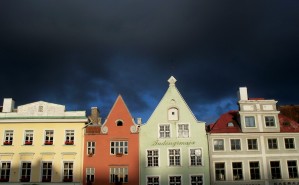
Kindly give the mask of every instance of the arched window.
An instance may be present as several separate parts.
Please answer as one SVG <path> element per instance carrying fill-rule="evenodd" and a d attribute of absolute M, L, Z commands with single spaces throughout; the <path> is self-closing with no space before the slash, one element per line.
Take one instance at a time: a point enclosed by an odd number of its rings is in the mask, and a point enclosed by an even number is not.
<path fill-rule="evenodd" d="M 169 109 L 168 112 L 168 120 L 178 120 L 179 118 L 179 112 L 177 108 L 173 107 Z"/>
<path fill-rule="evenodd" d="M 121 120 L 117 120 L 116 122 L 117 126 L 123 126 L 123 121 Z"/>
<path fill-rule="evenodd" d="M 227 127 L 234 127 L 234 126 L 233 122 L 229 122 L 227 125 Z"/>

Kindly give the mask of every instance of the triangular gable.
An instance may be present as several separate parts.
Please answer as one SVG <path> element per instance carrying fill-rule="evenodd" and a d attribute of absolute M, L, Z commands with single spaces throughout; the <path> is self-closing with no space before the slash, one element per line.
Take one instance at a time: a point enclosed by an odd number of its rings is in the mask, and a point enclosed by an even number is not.
<path fill-rule="evenodd" d="M 125 119 L 125 118 L 130 120 L 125 120 L 131 122 L 132 123 L 128 125 L 134 125 L 133 118 L 130 113 L 128 108 L 123 99 L 121 95 L 118 95 L 118 96 L 108 115 L 105 121 L 104 125 L 109 126 L 108 124 L 112 122 L 113 124 L 117 119 L 121 119 L 121 118 Z"/>
<path fill-rule="evenodd" d="M 35 102 L 19 106 L 18 107 L 17 109 L 18 115 L 25 116 L 64 116 L 65 112 L 65 106 L 63 105 L 56 104 L 43 101 L 38 101 L 36 102 Z"/>
<path fill-rule="evenodd" d="M 172 107 L 180 109 L 179 110 L 180 121 L 195 122 L 197 122 L 197 120 L 193 113 L 175 85 L 176 80 L 173 76 L 168 80 L 169 84 L 169 87 L 159 103 L 150 117 L 147 122 L 148 123 L 152 122 L 158 117 L 160 118 L 159 122 L 167 122 L 168 118 L 167 119 L 167 115 L 166 111 Z M 161 116 L 161 112 L 164 112 L 163 114 L 165 115 Z M 163 119 L 165 120 L 160 120 Z"/>

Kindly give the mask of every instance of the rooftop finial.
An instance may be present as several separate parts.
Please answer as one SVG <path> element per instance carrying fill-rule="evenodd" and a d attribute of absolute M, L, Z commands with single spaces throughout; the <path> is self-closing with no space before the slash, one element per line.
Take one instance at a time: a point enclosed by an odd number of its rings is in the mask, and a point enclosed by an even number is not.
<path fill-rule="evenodd" d="M 168 81 L 169 83 L 169 85 L 173 85 L 174 86 L 176 81 L 178 81 L 172 76 L 171 76 Z"/>

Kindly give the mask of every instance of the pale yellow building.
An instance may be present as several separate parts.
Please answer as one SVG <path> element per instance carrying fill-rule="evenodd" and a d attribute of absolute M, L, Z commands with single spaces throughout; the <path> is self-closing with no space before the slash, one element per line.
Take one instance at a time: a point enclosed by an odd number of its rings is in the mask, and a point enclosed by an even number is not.
<path fill-rule="evenodd" d="M 84 127 L 87 122 L 86 111 L 66 111 L 65 106 L 41 101 L 31 103 L 14 108 L 14 100 L 10 98 L 4 98 L 2 110 L 0 113 L 0 184 L 24 184 L 24 182 L 30 182 L 36 185 L 41 184 L 46 184 L 56 182 L 55 184 L 70 184 L 79 185 L 82 181 L 82 159 L 83 133 Z"/>

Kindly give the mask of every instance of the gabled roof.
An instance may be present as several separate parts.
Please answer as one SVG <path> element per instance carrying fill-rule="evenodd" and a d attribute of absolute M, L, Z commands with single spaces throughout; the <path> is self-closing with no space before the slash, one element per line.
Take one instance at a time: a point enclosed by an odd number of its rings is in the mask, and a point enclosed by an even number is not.
<path fill-rule="evenodd" d="M 207 131 L 211 133 L 240 133 L 242 132 L 240 126 L 240 125 L 237 120 L 239 116 L 238 111 L 230 111 L 226 113 L 221 115 L 220 117 L 214 124 L 208 125 Z"/>
<path fill-rule="evenodd" d="M 107 125 L 107 124 L 111 119 L 114 122 L 115 117 L 119 117 L 118 118 L 125 116 L 129 117 L 132 121 L 132 125 L 134 124 L 132 115 L 131 114 L 121 95 L 118 95 L 118 96 L 108 115 L 103 125 Z"/>

